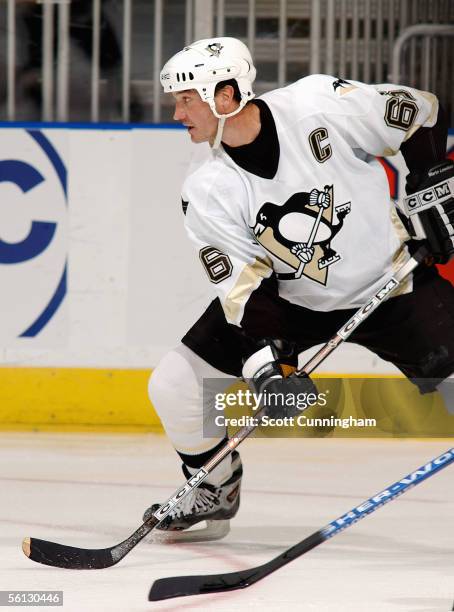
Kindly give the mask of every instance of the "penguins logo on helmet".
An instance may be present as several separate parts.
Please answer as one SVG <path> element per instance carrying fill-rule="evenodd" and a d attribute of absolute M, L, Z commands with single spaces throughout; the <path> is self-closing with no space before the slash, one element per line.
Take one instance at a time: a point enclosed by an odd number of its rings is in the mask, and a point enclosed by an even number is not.
<path fill-rule="evenodd" d="M 211 54 L 209 55 L 214 56 L 219 57 L 220 55 L 221 50 L 224 48 L 221 43 L 217 42 L 213 43 L 209 43 L 206 49 Z"/>
<path fill-rule="evenodd" d="M 293 280 L 299 278 L 298 271 L 303 267 L 302 275 L 326 286 L 328 277 L 328 268 L 341 260 L 342 256 L 333 249 L 331 242 L 342 229 L 345 218 L 351 210 L 351 203 L 347 202 L 336 207 L 333 206 L 333 186 L 328 186 L 324 192 L 316 189 L 309 192 L 299 192 L 294 194 L 282 205 L 267 202 L 262 205 L 256 216 L 256 223 L 252 229 L 257 240 L 265 249 L 293 270 L 293 272 L 276 274 L 278 278 L 284 280 Z M 327 202 L 324 206 L 314 205 L 314 194 Z M 334 213 L 336 218 L 333 222 Z"/>

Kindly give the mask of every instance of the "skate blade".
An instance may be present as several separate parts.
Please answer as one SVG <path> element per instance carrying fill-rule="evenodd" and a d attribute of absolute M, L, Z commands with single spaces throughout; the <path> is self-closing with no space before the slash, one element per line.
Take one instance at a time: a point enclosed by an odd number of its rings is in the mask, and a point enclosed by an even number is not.
<path fill-rule="evenodd" d="M 164 544 L 170 544 L 186 542 L 203 542 L 219 540 L 225 537 L 230 531 L 230 520 L 207 520 L 205 528 L 193 528 L 188 530 L 176 531 L 163 531 L 155 530 L 152 538 L 155 543 Z"/>

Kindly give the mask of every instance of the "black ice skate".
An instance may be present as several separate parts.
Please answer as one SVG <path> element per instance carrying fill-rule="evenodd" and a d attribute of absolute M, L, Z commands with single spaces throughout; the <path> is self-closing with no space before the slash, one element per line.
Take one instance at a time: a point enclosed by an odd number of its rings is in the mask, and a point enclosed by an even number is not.
<path fill-rule="evenodd" d="M 225 483 L 217 486 L 209 483 L 203 482 L 186 497 L 160 524 L 156 529 L 161 532 L 159 540 L 163 542 L 179 542 L 184 541 L 189 542 L 217 540 L 226 536 L 230 530 L 230 519 L 234 517 L 239 509 L 241 480 L 243 470 L 240 455 L 234 450 L 232 456 L 232 464 L 233 474 Z M 160 504 L 153 504 L 143 515 L 144 522 L 150 518 L 155 511 L 159 508 Z M 194 525 L 202 521 L 206 521 L 206 527 L 194 530 L 188 530 Z M 184 463 L 182 467 L 185 476 L 188 480 L 192 475 Z"/>

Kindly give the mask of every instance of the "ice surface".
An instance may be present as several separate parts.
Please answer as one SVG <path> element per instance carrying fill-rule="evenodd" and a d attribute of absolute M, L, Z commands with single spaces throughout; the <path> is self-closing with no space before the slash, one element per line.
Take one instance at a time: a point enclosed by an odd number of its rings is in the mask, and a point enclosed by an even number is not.
<path fill-rule="evenodd" d="M 427 440 L 423 441 L 311 439 L 286 440 L 264 439 L 247 440 L 240 448 L 245 470 L 240 511 L 231 524 L 231 532 L 223 541 L 200 544 L 165 545 L 154 543 L 150 536 L 114 568 L 91 571 L 60 570 L 36 564 L 22 555 L 21 542 L 26 535 L 77 546 L 106 547 L 125 539 L 141 522 L 142 511 L 152 502 L 163 501 L 184 482 L 176 456 L 165 436 L 131 435 L 1 433 L 0 444 L 0 590 L 64 590 L 64 611 L 199 611 L 264 611 L 369 612 L 431 612 L 451 610 L 454 598 L 454 469 L 453 465 L 360 522 L 247 590 L 154 603 L 146 601 L 150 586 L 155 578 L 176 575 L 230 571 L 263 563 L 452 446 L 452 440 Z M 63 608 L 40 607 L 35 610 L 58 610 Z"/>

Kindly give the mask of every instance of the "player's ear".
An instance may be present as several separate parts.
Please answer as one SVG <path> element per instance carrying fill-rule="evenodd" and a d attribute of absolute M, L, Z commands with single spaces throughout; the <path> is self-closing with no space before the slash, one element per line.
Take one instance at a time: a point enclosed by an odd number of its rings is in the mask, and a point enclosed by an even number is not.
<path fill-rule="evenodd" d="M 220 88 L 216 94 L 216 100 L 217 106 L 221 113 L 227 113 L 230 106 L 234 98 L 234 88 L 230 85 L 226 85 Z"/>

